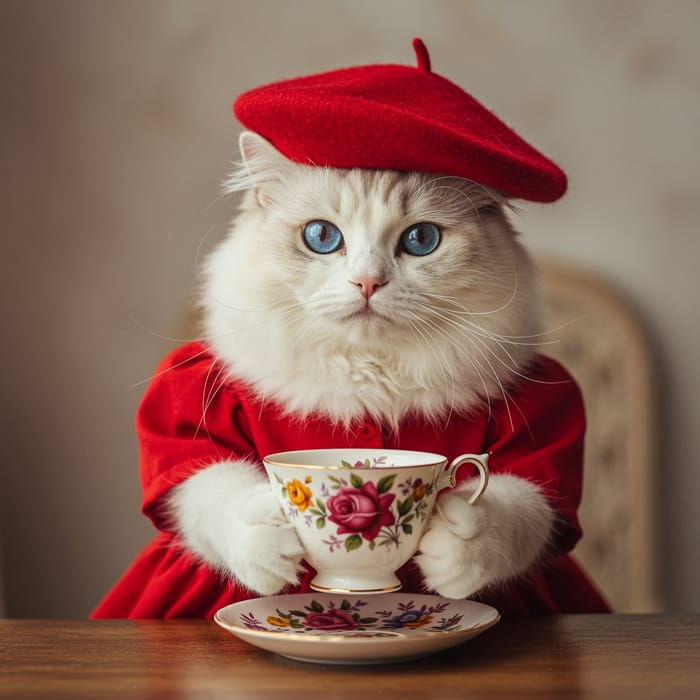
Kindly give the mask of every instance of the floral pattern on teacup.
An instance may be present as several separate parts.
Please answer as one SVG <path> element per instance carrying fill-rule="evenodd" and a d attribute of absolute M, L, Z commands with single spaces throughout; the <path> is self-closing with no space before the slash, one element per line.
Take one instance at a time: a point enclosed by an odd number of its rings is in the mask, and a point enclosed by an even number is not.
<path fill-rule="evenodd" d="M 370 461 L 369 457 L 364 460 L 359 460 L 352 464 L 345 460 L 341 460 L 341 466 L 348 469 L 361 468 L 378 468 L 380 467 L 385 468 L 390 465 L 386 464 L 387 456 L 381 456 L 379 457 L 373 457 Z"/>
<path fill-rule="evenodd" d="M 330 487 L 323 482 L 318 492 L 314 490 L 312 475 L 286 482 L 276 473 L 275 478 L 281 486 L 282 498 L 288 502 L 288 514 L 293 519 L 304 513 L 305 525 L 323 530 L 330 523 L 336 526 L 336 532 L 323 541 L 332 553 L 342 548 L 348 552 L 359 549 L 366 541 L 371 550 L 378 546 L 399 546 L 403 535 L 412 535 L 414 521 L 424 521 L 428 514 L 428 504 L 424 497 L 431 495 L 436 487 L 437 479 L 427 484 L 419 478 L 415 479 L 407 478 L 396 486 L 402 498 L 391 492 L 398 475 L 391 472 L 377 481 L 364 481 L 356 471 L 348 477 L 329 476 Z"/>
<path fill-rule="evenodd" d="M 361 538 L 372 543 L 376 539 L 383 527 L 390 528 L 397 523 L 397 515 L 392 511 L 391 506 L 396 497 L 391 493 L 384 493 L 382 481 L 377 485 L 370 481 L 362 483 L 357 477 L 351 486 L 340 486 L 336 493 L 327 499 L 324 507 L 322 501 L 318 500 L 319 510 L 310 512 L 318 515 L 322 525 L 325 518 L 337 525 L 337 535 L 349 534 L 359 542 L 353 549 L 362 544 Z"/>
<path fill-rule="evenodd" d="M 248 629 L 279 632 L 354 633 L 367 630 L 383 631 L 405 629 L 423 629 L 433 632 L 448 631 L 458 626 L 463 618 L 463 614 L 443 615 L 449 603 L 444 601 L 418 607 L 412 600 L 404 603 L 398 602 L 396 608 L 372 612 L 368 614 L 362 609 L 368 606 L 368 601 L 357 599 L 353 602 L 346 598 L 338 602 L 330 601 L 326 606 L 314 599 L 301 610 L 287 610 L 275 609 L 276 615 L 268 615 L 264 622 L 258 620 L 252 612 L 244 613 L 240 616 L 241 623 Z"/>
<path fill-rule="evenodd" d="M 295 480 L 286 483 L 286 495 L 289 500 L 300 512 L 304 512 L 313 503 L 312 498 L 312 494 L 309 488 L 298 479 L 293 479 Z M 312 480 L 308 476 L 305 481 L 308 483 Z"/>

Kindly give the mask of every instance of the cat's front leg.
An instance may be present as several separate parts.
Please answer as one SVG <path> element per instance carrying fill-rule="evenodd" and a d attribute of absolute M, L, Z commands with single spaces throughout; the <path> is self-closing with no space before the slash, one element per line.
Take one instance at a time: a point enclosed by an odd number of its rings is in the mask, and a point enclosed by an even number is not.
<path fill-rule="evenodd" d="M 466 597 L 489 585 L 501 583 L 526 572 L 535 562 L 546 547 L 551 537 L 555 519 L 555 515 L 541 489 L 535 484 L 514 475 L 492 475 L 486 492 L 476 504 L 471 505 L 466 502 L 475 486 L 469 483 L 439 497 L 415 560 L 422 571 L 427 587 L 445 597 L 457 599 Z"/>
<path fill-rule="evenodd" d="M 188 548 L 211 567 L 236 580 L 252 591 L 265 595 L 277 593 L 288 583 L 297 583 L 304 551 L 293 527 L 286 519 L 265 476 L 252 464 L 244 461 L 229 461 L 215 464 L 196 473 L 174 489 L 170 501 L 175 527 Z"/>

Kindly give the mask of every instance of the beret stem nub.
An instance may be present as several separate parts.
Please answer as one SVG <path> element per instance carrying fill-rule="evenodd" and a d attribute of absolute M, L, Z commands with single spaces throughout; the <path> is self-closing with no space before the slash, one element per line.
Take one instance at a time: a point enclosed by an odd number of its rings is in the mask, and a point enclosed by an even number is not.
<path fill-rule="evenodd" d="M 417 64 L 417 68 L 422 71 L 429 73 L 431 72 L 431 65 L 429 53 L 423 41 L 419 38 L 414 38 L 412 43 L 416 56 Z"/>

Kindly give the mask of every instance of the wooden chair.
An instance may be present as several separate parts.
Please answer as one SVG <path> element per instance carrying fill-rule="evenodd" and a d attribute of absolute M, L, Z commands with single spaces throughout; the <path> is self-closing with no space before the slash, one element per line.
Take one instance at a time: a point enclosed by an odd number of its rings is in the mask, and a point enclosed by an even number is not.
<path fill-rule="evenodd" d="M 548 260 L 540 260 L 541 287 L 547 333 L 542 351 L 563 363 L 581 386 L 586 405 L 587 421 L 584 492 L 580 514 L 584 535 L 574 554 L 590 573 L 617 612 L 649 612 L 661 609 L 656 589 L 657 564 L 654 491 L 656 438 L 655 434 L 653 373 L 648 342 L 634 313 L 609 284 L 579 269 Z"/>

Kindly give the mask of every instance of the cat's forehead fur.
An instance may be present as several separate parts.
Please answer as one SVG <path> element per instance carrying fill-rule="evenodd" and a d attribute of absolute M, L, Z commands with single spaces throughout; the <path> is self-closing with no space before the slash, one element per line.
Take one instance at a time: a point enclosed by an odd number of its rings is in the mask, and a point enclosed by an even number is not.
<path fill-rule="evenodd" d="M 478 223 L 486 208 L 501 204 L 503 200 L 499 193 L 483 185 L 459 178 L 429 174 L 379 170 L 318 168 L 290 163 L 265 141 L 248 133 L 242 141 L 245 170 L 229 181 L 229 190 L 251 187 L 256 195 L 249 197 L 247 206 L 258 206 L 268 219 L 279 219 L 280 227 L 287 225 L 300 228 L 311 219 L 327 220 L 340 227 L 348 244 L 346 253 L 359 254 L 381 243 L 395 249 L 397 236 L 408 226 L 421 222 L 433 222 L 445 230 Z"/>
<path fill-rule="evenodd" d="M 422 221 L 433 221 L 444 226 L 459 225 L 470 213 L 476 215 L 479 209 L 487 205 L 496 203 L 499 199 L 496 193 L 478 184 L 456 178 L 417 173 L 356 169 L 309 168 L 301 166 L 295 180 L 283 184 L 295 195 L 287 205 L 292 215 L 298 203 L 302 220 L 310 208 L 325 211 L 351 224 L 360 224 L 374 230 L 381 229 L 383 222 L 403 219 L 407 224 Z"/>

